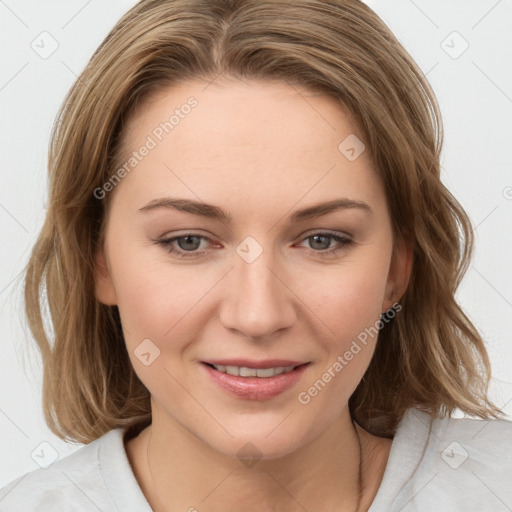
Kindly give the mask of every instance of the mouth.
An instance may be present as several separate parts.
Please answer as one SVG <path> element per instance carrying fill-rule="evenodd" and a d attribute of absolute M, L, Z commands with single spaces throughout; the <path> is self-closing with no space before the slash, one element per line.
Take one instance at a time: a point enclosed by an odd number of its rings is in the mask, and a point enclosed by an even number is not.
<path fill-rule="evenodd" d="M 204 362 L 202 363 L 218 371 L 229 375 L 247 378 L 247 377 L 268 378 L 283 374 L 289 373 L 302 366 L 309 364 L 309 362 L 297 364 L 298 365 L 278 366 L 268 367 L 262 364 L 261 367 L 253 367 L 232 365 L 218 364 Z"/>
<path fill-rule="evenodd" d="M 204 368 L 206 372 L 219 389 L 239 399 L 260 401 L 269 400 L 292 388 L 300 381 L 305 370 L 312 362 L 307 362 L 279 361 L 277 364 L 292 363 L 285 366 L 276 366 L 276 360 L 256 363 L 243 363 L 251 366 L 244 366 L 240 364 L 224 364 L 217 362 L 209 362 L 203 361 L 200 366 Z"/>

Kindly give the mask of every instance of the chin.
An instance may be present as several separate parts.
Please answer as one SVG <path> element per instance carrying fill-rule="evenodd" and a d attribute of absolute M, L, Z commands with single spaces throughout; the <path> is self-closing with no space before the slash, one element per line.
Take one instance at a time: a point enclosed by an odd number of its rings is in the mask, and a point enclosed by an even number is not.
<path fill-rule="evenodd" d="M 227 446 L 222 445 L 217 447 L 211 446 L 224 455 L 231 458 L 236 459 L 248 467 L 252 467 L 256 463 L 261 460 L 276 460 L 287 456 L 297 450 L 298 447 L 296 442 L 290 442 L 286 443 L 282 438 L 270 441 L 263 436 L 256 438 L 252 438 L 245 436 L 241 436 L 231 441 Z"/>
<path fill-rule="evenodd" d="M 271 429 L 255 421 L 250 429 L 244 428 L 239 429 L 227 428 L 233 437 L 227 434 L 214 438 L 202 437 L 203 441 L 216 451 L 228 457 L 237 459 L 249 467 L 259 460 L 271 460 L 285 457 L 296 451 L 307 442 L 305 438 L 306 433 L 301 429 L 294 430 L 290 424 L 285 425 L 286 420 L 280 425 L 278 420 Z"/>

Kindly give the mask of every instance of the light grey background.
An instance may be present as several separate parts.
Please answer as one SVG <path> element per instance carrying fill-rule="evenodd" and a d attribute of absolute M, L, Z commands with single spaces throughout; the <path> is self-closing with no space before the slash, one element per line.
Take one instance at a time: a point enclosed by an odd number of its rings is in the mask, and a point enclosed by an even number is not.
<path fill-rule="evenodd" d="M 23 1 L 0 0 L 0 47 L 2 55 L 0 74 L 1 135 L 0 224 L 2 230 L 0 260 L 0 319 L 1 323 L 0 394 L 0 488 L 21 475 L 51 461 L 52 457 L 64 457 L 82 445 L 65 443 L 50 432 L 44 422 L 41 407 L 41 365 L 36 346 L 28 334 L 21 316 L 22 271 L 45 215 L 47 150 L 51 126 L 64 96 L 96 48 L 121 15 L 136 2 L 128 0 Z M 461 286 L 458 297 L 465 310 L 483 334 L 493 365 L 492 398 L 511 415 L 512 411 L 512 197 L 512 0 L 428 0 L 372 0 L 367 3 L 380 15 L 416 60 L 432 85 L 439 99 L 445 128 L 445 143 L 443 157 L 443 180 L 467 210 L 475 226 L 476 250 L 472 264 Z"/>

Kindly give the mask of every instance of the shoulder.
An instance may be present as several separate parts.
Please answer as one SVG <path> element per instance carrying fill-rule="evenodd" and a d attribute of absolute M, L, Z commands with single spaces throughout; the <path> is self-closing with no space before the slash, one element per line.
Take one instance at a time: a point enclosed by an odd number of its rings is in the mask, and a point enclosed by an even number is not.
<path fill-rule="evenodd" d="M 487 470 L 497 471 L 502 470 L 509 470 L 508 476 L 512 478 L 512 421 L 504 419 L 490 420 L 482 420 L 466 418 L 443 418 L 433 420 L 428 452 L 438 456 L 438 461 L 453 470 L 462 469 L 464 473 L 475 473 Z"/>
<path fill-rule="evenodd" d="M 105 512 L 116 509 L 106 486 L 100 467 L 100 451 L 107 447 L 112 451 L 119 453 L 123 446 L 122 429 L 115 429 L 94 441 L 80 448 L 73 453 L 55 462 L 46 468 L 39 468 L 16 479 L 0 490 L 0 509 L 4 512 L 9 512 L 33 510 L 40 512 L 52 511 L 57 509 L 71 511 L 101 510 Z"/>
<path fill-rule="evenodd" d="M 504 419 L 494 420 L 482 420 L 466 418 L 432 418 L 426 414 L 416 411 L 405 417 L 400 427 L 408 434 L 409 443 L 413 443 L 415 438 L 425 440 L 422 449 L 422 453 L 407 486 L 407 491 L 403 493 L 404 511 L 429 509 L 448 510 L 511 510 L 512 503 L 512 422 Z"/>

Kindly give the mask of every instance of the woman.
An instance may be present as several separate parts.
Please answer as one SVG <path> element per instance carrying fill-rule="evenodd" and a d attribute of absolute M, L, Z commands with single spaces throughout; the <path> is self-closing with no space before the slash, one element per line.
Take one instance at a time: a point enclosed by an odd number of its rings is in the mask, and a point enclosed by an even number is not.
<path fill-rule="evenodd" d="M 417 66 L 376 14 L 359 1 L 158 1 L 141 1 L 122 18 L 106 38 L 66 98 L 53 136 L 50 157 L 51 196 L 46 220 L 26 272 L 26 312 L 44 360 L 44 408 L 48 425 L 58 436 L 88 444 L 54 465 L 23 476 L 2 491 L 1 510 L 224 510 L 351 511 L 504 509 L 511 506 L 512 426 L 487 396 L 489 362 L 481 337 L 453 297 L 471 256 L 472 234 L 469 218 L 440 180 L 441 124 L 434 94 Z M 45 284 L 54 332 L 52 344 L 42 322 L 40 293 Z M 455 409 L 486 421 L 452 418 Z"/>

